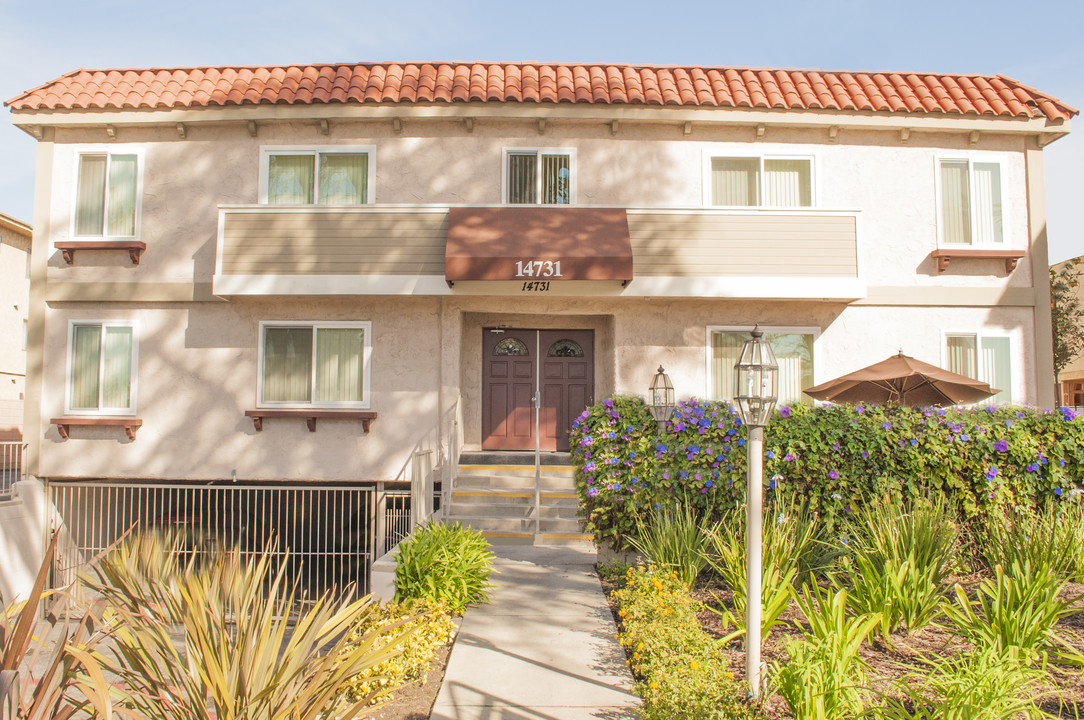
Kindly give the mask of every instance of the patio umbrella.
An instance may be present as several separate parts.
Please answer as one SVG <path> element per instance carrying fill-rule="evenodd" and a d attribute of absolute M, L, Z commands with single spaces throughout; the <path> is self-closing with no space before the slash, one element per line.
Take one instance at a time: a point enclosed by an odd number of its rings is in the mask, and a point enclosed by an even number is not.
<path fill-rule="evenodd" d="M 985 383 L 912 358 L 901 353 L 864 368 L 805 390 L 806 394 L 816 399 L 837 403 L 860 402 L 887 402 L 914 405 L 947 405 L 975 402 L 1001 392 Z"/>

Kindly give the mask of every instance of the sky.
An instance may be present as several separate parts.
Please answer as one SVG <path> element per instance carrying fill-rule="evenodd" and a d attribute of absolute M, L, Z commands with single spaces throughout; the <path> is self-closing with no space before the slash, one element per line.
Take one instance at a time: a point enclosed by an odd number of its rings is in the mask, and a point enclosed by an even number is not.
<path fill-rule="evenodd" d="M 311 2 L 202 0 L 174 3 L 151 0 L 57 0 L 44 5 L 0 0 L 0 99 L 8 99 L 77 68 L 115 68 L 395 61 L 516 61 L 723 66 L 1007 75 L 1078 108 L 1084 108 L 1084 1 L 918 0 L 898 4 L 884 0 L 780 0 L 770 3 L 689 0 L 675 5 L 655 0 L 552 0 L 542 4 L 473 0 L 468 2 L 341 0 Z M 1048 146 L 1044 152 L 1051 263 L 1084 254 L 1084 119 L 1075 133 Z M 4 109 L 0 130 L 0 213 L 33 221 L 34 139 L 10 124 L 10 111 Z"/>

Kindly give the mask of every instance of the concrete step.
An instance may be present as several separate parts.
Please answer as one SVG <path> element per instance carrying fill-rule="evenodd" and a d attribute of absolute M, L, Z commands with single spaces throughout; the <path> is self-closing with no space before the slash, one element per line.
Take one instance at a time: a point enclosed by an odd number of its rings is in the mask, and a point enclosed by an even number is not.
<path fill-rule="evenodd" d="M 449 506 L 445 516 L 454 520 L 466 517 L 485 517 L 504 518 L 511 517 L 534 518 L 534 504 L 501 504 L 463 503 L 455 502 Z M 544 505 L 539 508 L 540 516 L 543 520 L 552 519 L 561 519 L 574 520 L 578 518 L 579 507 L 575 506 L 548 506 Z"/>
<path fill-rule="evenodd" d="M 526 491 L 534 492 L 535 478 L 533 472 L 528 474 L 468 472 L 461 471 L 458 475 L 455 482 L 455 489 L 459 490 L 470 489 L 483 489 L 487 488 Z M 542 475 L 539 479 L 539 488 L 545 491 L 575 493 L 575 482 L 571 473 L 556 474 Z"/>
<path fill-rule="evenodd" d="M 461 523 L 485 534 L 492 533 L 533 533 L 535 529 L 535 521 L 533 517 L 499 517 L 459 515 L 454 518 Z M 579 534 L 583 531 L 578 519 L 565 519 L 543 518 L 540 523 L 540 531 L 545 534 Z"/>

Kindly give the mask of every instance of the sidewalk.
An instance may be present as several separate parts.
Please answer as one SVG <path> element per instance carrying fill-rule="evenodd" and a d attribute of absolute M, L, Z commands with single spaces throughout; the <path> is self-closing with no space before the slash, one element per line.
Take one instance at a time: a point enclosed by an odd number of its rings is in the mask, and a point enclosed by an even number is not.
<path fill-rule="evenodd" d="M 431 715 L 431 720 L 585 720 L 591 718 L 624 720 L 638 717 L 639 702 L 632 690 L 633 682 L 625 662 L 624 652 L 617 642 L 615 624 L 594 570 L 595 552 L 572 547 L 493 546 L 495 557 L 491 602 L 468 609 L 453 647 L 444 680 Z"/>

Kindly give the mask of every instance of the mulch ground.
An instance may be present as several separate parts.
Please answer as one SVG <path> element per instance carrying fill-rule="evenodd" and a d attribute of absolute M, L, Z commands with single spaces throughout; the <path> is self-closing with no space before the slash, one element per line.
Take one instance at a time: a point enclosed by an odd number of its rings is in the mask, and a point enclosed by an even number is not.
<path fill-rule="evenodd" d="M 900 634 L 891 636 L 891 648 L 878 641 L 864 644 L 859 654 L 870 666 L 869 674 L 872 687 L 880 693 L 890 693 L 893 681 L 909 674 L 924 671 L 923 658 L 932 656 L 947 657 L 969 652 L 972 647 L 945 628 L 929 626 L 912 635 Z M 1081 669 L 1052 665 L 1048 672 L 1048 682 L 1043 695 L 1035 700 L 1050 717 L 1072 718 L 1084 717 L 1084 673 Z M 783 664 L 787 659 L 785 649 L 787 642 L 802 639 L 803 614 L 793 605 L 780 616 L 785 624 L 774 628 L 762 643 L 762 660 L 770 666 Z M 718 586 L 697 586 L 693 595 L 710 609 L 699 614 L 700 623 L 705 631 L 717 638 L 725 637 L 733 628 L 727 627 L 720 611 L 725 607 L 731 607 L 732 592 Z M 1084 613 L 1064 619 L 1059 625 L 1067 636 L 1073 637 L 1077 650 L 1084 652 Z M 764 700 L 763 711 L 767 718 L 792 718 L 781 696 L 773 695 Z M 730 643 L 724 651 L 731 659 L 736 677 L 744 677 L 744 653 L 741 639 Z M 1066 597 L 1080 597 L 1084 592 L 1084 585 L 1070 584 L 1065 591 Z M 607 594 L 618 588 L 616 583 L 603 581 Z M 964 582 L 974 581 L 978 577 L 958 578 Z M 1084 609 L 1083 599 L 1076 604 Z"/>
<path fill-rule="evenodd" d="M 425 681 L 411 683 L 394 691 L 389 701 L 375 709 L 366 717 L 375 720 L 428 720 L 434 703 L 442 683 L 452 646 L 450 643 L 438 650 Z"/>

